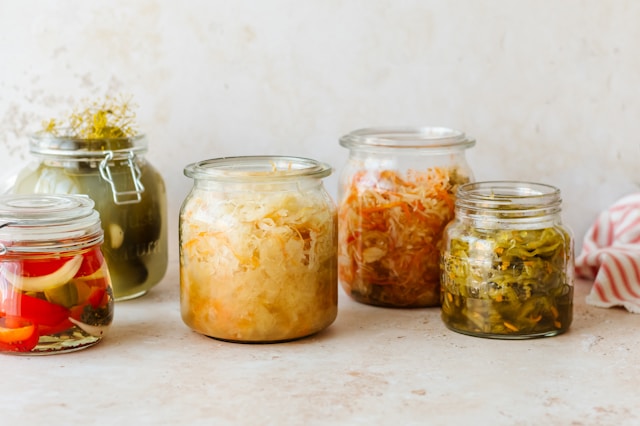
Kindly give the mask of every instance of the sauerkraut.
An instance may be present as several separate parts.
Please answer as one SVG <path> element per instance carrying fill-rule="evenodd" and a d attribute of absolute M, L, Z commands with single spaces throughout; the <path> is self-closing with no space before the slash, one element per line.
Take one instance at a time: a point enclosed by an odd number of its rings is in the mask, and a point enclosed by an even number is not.
<path fill-rule="evenodd" d="M 224 340 L 264 342 L 288 340 L 312 334 L 330 325 L 337 315 L 337 221 L 334 206 L 325 191 L 245 191 L 229 193 L 204 190 L 196 187 L 186 199 L 181 212 L 180 232 L 181 310 L 184 322 L 193 329 L 206 335 Z"/>
<path fill-rule="evenodd" d="M 439 259 L 443 229 L 454 216 L 454 195 L 458 185 L 470 180 L 456 169 L 434 167 L 423 171 L 410 170 L 403 176 L 393 170 L 371 171 L 364 170 L 355 174 L 347 184 L 339 211 L 339 277 L 344 290 L 356 300 L 369 304 L 396 307 L 438 306 L 440 300 L 439 273 Z"/>

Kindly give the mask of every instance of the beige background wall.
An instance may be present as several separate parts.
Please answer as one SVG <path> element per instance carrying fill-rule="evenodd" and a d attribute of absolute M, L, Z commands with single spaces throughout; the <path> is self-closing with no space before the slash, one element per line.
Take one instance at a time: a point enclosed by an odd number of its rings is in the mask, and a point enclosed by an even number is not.
<path fill-rule="evenodd" d="M 560 186 L 565 198 L 564 218 L 580 240 L 597 212 L 624 194 L 637 190 L 640 182 L 640 2 L 632 0 L 601 1 L 509 0 L 308 0 L 184 1 L 162 0 L 128 1 L 2 1 L 0 7 L 0 168 L 5 175 L 28 160 L 26 135 L 39 127 L 42 120 L 64 114 L 79 100 L 120 92 L 131 93 L 138 106 L 139 127 L 150 137 L 149 160 L 163 172 L 168 186 L 173 244 L 177 244 L 177 211 L 192 182 L 181 173 L 187 163 L 218 156 L 271 153 L 308 156 L 329 162 L 339 172 L 348 153 L 336 142 L 341 135 L 356 128 L 378 125 L 442 125 L 464 130 L 479 141 L 468 157 L 478 179 L 527 179 Z M 335 197 L 337 174 L 326 182 Z"/>

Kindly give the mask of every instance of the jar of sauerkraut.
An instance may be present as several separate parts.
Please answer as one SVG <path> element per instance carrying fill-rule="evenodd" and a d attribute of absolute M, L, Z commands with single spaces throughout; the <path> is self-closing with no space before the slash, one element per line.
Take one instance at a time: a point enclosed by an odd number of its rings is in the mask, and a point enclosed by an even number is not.
<path fill-rule="evenodd" d="M 475 336 L 508 339 L 518 339 L 557 335 L 567 330 L 572 322 L 573 292 L 573 241 L 570 230 L 561 222 L 561 192 L 555 187 L 537 183 L 504 181 L 469 183 L 458 188 L 454 221 L 446 227 L 442 261 L 442 319 L 449 328 L 455 331 Z"/>
<path fill-rule="evenodd" d="M 51 133 L 44 131 L 31 135 L 30 150 L 36 159 L 19 174 L 10 192 L 21 194 L 39 193 L 82 194 L 88 195 L 95 203 L 95 207 L 100 214 L 104 231 L 103 251 L 109 266 L 116 300 L 130 299 L 143 295 L 160 281 L 166 272 L 168 256 L 165 185 L 161 176 L 144 156 L 147 151 L 146 138 L 142 135 L 90 139 Z"/>
<path fill-rule="evenodd" d="M 0 352 L 20 354 L 45 354 L 72 351 L 88 347 L 99 342 L 105 335 L 113 319 L 113 296 L 109 272 L 101 251 L 103 236 L 99 214 L 93 208 L 94 204 L 88 197 L 65 195 L 0 195 Z"/>
<path fill-rule="evenodd" d="M 337 316 L 337 236 L 335 206 L 321 180 L 332 172 L 330 166 L 310 159 L 280 156 L 251 156 L 214 159 L 191 164 L 184 169 L 185 175 L 194 179 L 194 186 L 183 203 L 180 214 L 180 279 L 181 311 L 184 322 L 195 331 L 217 339 L 240 342 L 274 342 L 292 340 L 313 334 L 329 326 Z"/>
<path fill-rule="evenodd" d="M 418 128 L 375 128 L 358 130 L 341 137 L 340 144 L 350 150 L 349 159 L 341 175 L 339 191 L 339 279 L 346 293 L 358 302 L 387 307 L 425 307 L 438 305 L 440 301 L 439 260 L 443 229 L 454 216 L 455 191 L 459 185 L 473 180 L 473 174 L 466 160 L 465 151 L 475 145 L 475 141 L 459 131 L 437 127 Z"/>

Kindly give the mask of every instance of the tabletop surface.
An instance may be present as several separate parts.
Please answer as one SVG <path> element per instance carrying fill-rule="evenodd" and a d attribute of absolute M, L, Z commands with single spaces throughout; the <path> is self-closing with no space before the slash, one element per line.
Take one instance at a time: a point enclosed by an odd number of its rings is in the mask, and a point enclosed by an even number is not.
<path fill-rule="evenodd" d="M 603 425 L 640 424 L 640 316 L 621 309 L 603 309 L 584 304 L 591 282 L 576 281 L 574 320 L 569 332 L 555 337 L 518 341 L 491 340 L 458 334 L 448 330 L 441 321 L 438 308 L 402 310 L 373 307 L 354 302 L 340 290 L 338 319 L 327 329 L 316 335 L 292 342 L 273 344 L 242 344 L 219 341 L 195 333 L 183 324 L 179 310 L 179 272 L 176 260 L 172 262 L 163 281 L 141 298 L 116 304 L 114 322 L 106 338 L 96 346 L 77 352 L 47 356 L 2 356 L 1 367 L 6 392 L 0 400 L 1 425 L 48 424 L 306 424 L 542 424 Z"/>

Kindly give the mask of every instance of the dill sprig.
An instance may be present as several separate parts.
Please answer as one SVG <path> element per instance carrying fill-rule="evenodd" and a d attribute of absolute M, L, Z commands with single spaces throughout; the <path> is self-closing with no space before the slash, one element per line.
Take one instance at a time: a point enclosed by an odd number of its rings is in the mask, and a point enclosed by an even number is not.
<path fill-rule="evenodd" d="M 135 113 L 133 109 L 137 106 L 131 102 L 131 97 L 120 96 L 114 97 L 106 96 L 104 100 L 98 101 L 92 101 L 84 100 L 79 108 L 74 109 L 72 113 L 65 120 L 53 119 L 43 122 L 43 131 L 58 136 L 76 137 L 84 139 L 106 139 L 131 137 L 137 134 L 135 126 Z"/>

